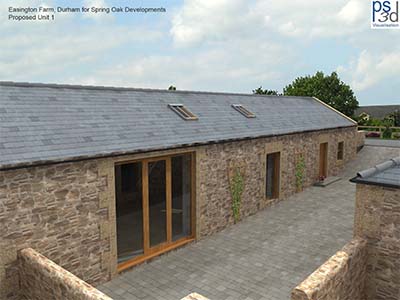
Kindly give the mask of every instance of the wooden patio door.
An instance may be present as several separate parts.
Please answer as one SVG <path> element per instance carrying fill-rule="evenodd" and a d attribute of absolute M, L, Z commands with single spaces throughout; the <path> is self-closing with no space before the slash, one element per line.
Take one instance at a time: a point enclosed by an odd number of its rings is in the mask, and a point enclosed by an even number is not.
<path fill-rule="evenodd" d="M 192 177 L 193 163 L 193 153 L 174 156 L 142 160 L 127 165 L 132 165 L 131 177 L 126 171 L 124 182 L 123 174 L 118 177 L 117 172 L 120 167 L 116 166 L 116 191 L 117 213 L 117 228 L 118 270 L 120 271 L 178 246 L 194 239 L 194 228 L 193 181 Z M 119 188 L 119 182 L 127 184 L 134 183 L 131 193 L 125 195 L 118 191 L 124 189 L 124 187 Z"/>
<path fill-rule="evenodd" d="M 319 159 L 319 176 L 322 177 L 327 177 L 328 173 L 328 143 L 322 143 L 320 144 Z"/>

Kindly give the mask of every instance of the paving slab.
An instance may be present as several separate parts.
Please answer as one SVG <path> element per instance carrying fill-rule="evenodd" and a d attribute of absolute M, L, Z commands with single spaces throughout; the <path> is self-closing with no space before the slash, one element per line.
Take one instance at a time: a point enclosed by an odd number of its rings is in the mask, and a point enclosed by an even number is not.
<path fill-rule="evenodd" d="M 218 233 L 175 251 L 171 252 L 122 274 L 113 280 L 98 287 L 102 291 L 116 300 L 125 299 L 151 299 L 178 300 L 194 292 L 198 293 L 212 300 L 234 300 L 247 299 L 284 300 L 290 298 L 290 291 L 352 238 L 355 192 L 355 184 L 348 181 L 356 172 L 399 155 L 399 148 L 365 146 L 360 152 L 357 159 L 347 164 L 346 169 L 339 176 L 343 179 L 324 188 L 312 187 L 256 214 Z"/>
<path fill-rule="evenodd" d="M 385 147 L 389 147 L 400 148 L 400 140 L 388 140 L 376 138 L 369 138 L 365 139 L 365 145 L 370 146 Z"/>

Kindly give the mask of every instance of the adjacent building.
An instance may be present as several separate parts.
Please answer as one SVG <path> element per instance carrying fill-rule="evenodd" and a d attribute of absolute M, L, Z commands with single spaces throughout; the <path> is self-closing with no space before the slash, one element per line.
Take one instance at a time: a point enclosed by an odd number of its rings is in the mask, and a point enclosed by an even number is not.
<path fill-rule="evenodd" d="M 366 267 L 365 288 L 366 300 L 400 299 L 400 206 L 400 156 L 360 172 L 351 180 L 357 184 L 356 193 L 356 208 L 354 228 L 354 236 L 362 238 L 367 241 L 367 252 Z"/>
<path fill-rule="evenodd" d="M 394 113 L 400 111 L 400 105 L 373 105 L 369 106 L 362 106 L 356 109 L 354 115 L 358 117 L 364 119 L 362 120 L 367 121 L 372 118 L 377 119 L 384 119 L 384 118 L 389 116 Z"/>
<path fill-rule="evenodd" d="M 356 200 L 354 228 L 354 235 L 353 239 L 292 291 L 292 300 L 324 300 L 328 299 L 343 300 L 375 300 L 400 299 L 400 262 L 399 258 L 400 252 L 400 156 L 368 169 L 358 172 L 356 177 L 350 180 L 356 184 Z"/>

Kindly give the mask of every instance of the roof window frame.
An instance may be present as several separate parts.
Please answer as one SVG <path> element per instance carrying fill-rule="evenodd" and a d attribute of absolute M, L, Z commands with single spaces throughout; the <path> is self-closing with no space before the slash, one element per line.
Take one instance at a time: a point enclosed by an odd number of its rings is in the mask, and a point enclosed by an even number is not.
<path fill-rule="evenodd" d="M 256 118 L 256 115 L 252 112 L 246 108 L 241 104 L 232 104 L 231 106 L 237 111 L 247 118 Z"/>
<path fill-rule="evenodd" d="M 174 103 L 172 104 L 168 104 L 168 107 L 183 119 L 189 121 L 191 121 L 198 120 L 198 116 L 196 115 L 188 109 L 185 105 L 178 103 Z"/>

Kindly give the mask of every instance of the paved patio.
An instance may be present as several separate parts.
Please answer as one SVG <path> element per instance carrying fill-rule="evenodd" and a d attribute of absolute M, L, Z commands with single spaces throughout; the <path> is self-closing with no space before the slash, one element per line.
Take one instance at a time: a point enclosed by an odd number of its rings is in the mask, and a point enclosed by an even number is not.
<path fill-rule="evenodd" d="M 388 147 L 395 147 L 400 148 L 400 140 L 387 140 L 376 138 L 368 138 L 365 140 L 365 144 L 368 146 Z"/>
<path fill-rule="evenodd" d="M 358 171 L 400 154 L 399 148 L 368 146 L 362 149 L 356 160 L 350 163 L 341 175 L 343 179 L 325 188 L 312 187 L 246 219 L 240 223 L 210 237 L 168 254 L 125 273 L 98 288 L 116 300 L 125 299 L 151 299 L 178 300 L 192 292 L 197 292 L 212 300 L 239 299 L 255 300 L 259 299 L 274 300 L 289 299 L 290 291 L 294 287 L 345 244 L 352 237 L 355 191 L 355 185 L 347 181 Z"/>

